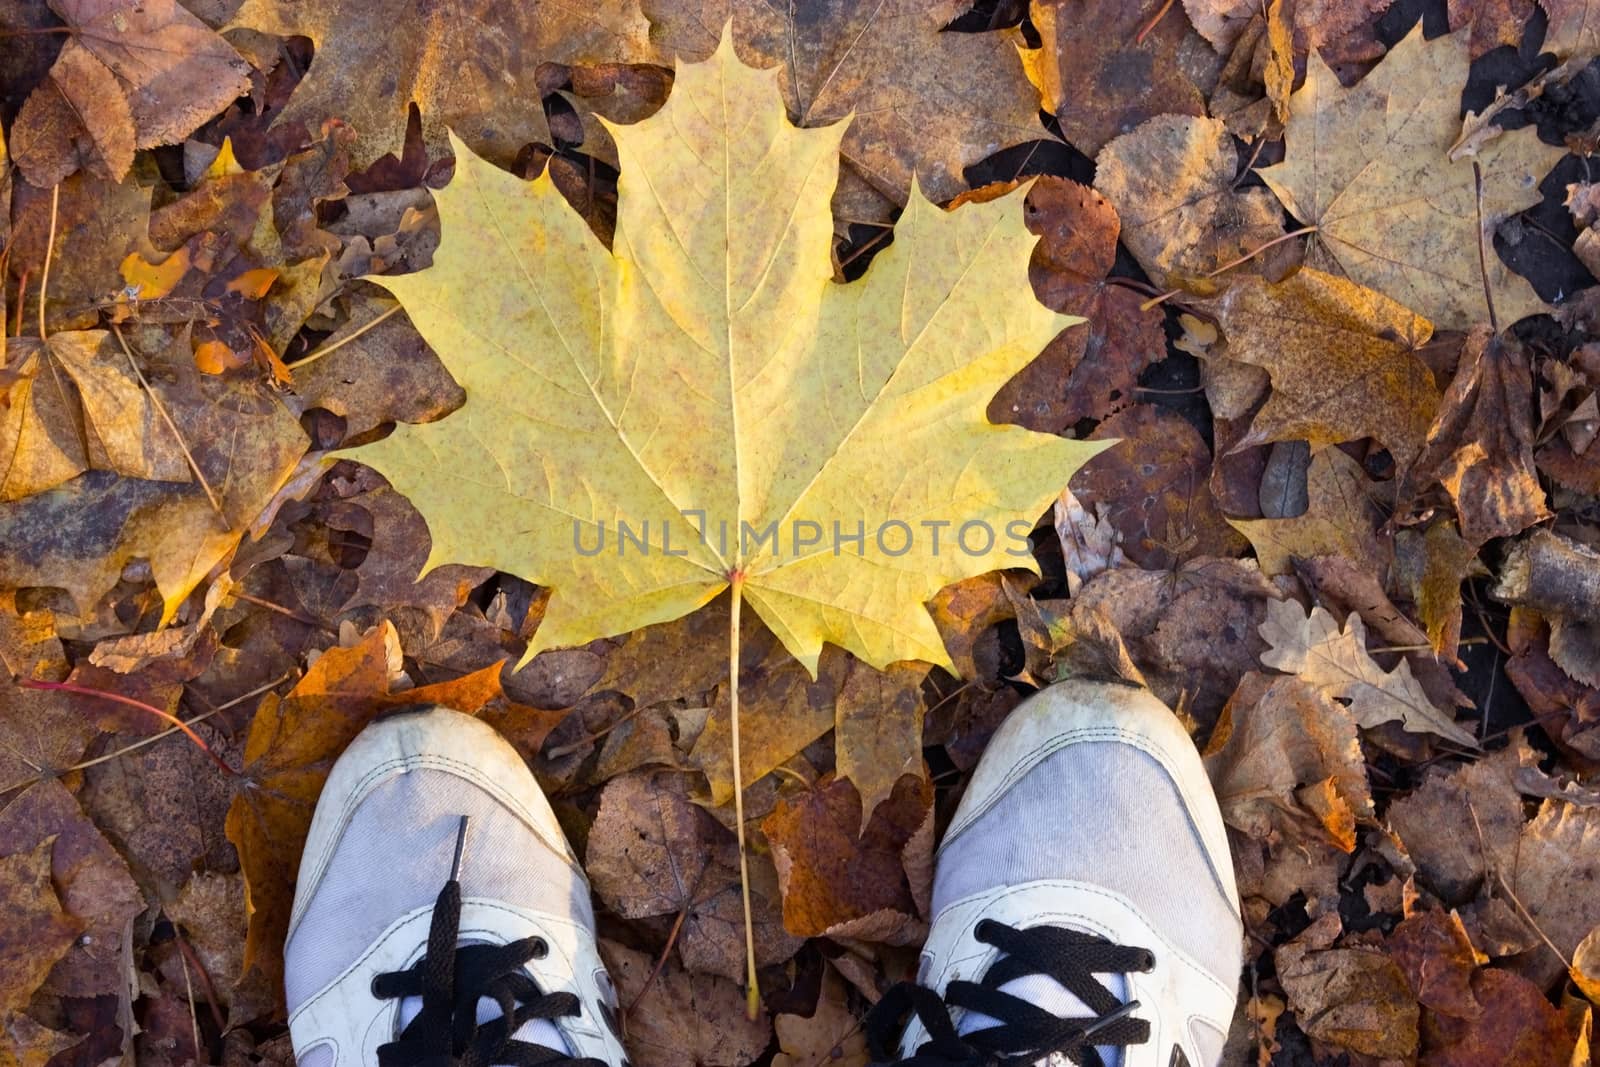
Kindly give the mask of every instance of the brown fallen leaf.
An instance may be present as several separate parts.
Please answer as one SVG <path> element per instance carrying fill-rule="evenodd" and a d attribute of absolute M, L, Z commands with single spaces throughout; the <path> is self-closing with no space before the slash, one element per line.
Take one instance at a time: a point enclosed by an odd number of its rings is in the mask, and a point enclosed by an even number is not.
<path fill-rule="evenodd" d="M 1467 30 L 1425 42 L 1420 24 L 1353 88 L 1344 90 L 1319 55 L 1308 57 L 1306 84 L 1292 97 L 1285 161 L 1258 172 L 1297 220 L 1319 228 L 1307 263 L 1384 293 L 1444 329 L 1466 329 L 1487 317 L 1486 287 L 1493 292 L 1495 307 L 1508 323 L 1545 309 L 1532 287 L 1492 253 L 1481 259 L 1480 241 L 1490 241 L 1499 222 L 1538 201 L 1537 184 L 1566 151 L 1542 143 L 1531 128 L 1504 133 L 1469 160 L 1452 161 L 1449 152 L 1461 132 L 1457 89 L 1465 85 L 1470 54 Z M 1419 84 L 1440 90 L 1418 97 Z"/>
<path fill-rule="evenodd" d="M 1341 927 L 1337 915 L 1326 915 L 1275 952 L 1278 977 L 1288 996 L 1289 1007 L 1307 1035 L 1318 1041 L 1374 1058 L 1410 1058 L 1417 1052 L 1419 1007 L 1399 966 L 1380 949 L 1364 946 L 1333 947 Z"/>
<path fill-rule="evenodd" d="M 1596 1004 L 1600 1004 L 1600 925 L 1596 925 L 1574 951 L 1569 972 L 1572 978 L 1584 995 Z"/>
<path fill-rule="evenodd" d="M 59 775 L 78 760 L 99 732 L 63 692 L 22 688 L 15 683 L 25 680 L 64 682 L 69 674 L 65 651 L 56 633 L 54 614 L 48 611 L 18 611 L 15 592 L 0 592 L 0 667 L 6 676 L 0 682 L 7 713 L 0 715 L 0 796 L 24 786 Z"/>
<path fill-rule="evenodd" d="M 394 627 L 386 622 L 367 632 L 354 646 L 330 648 L 317 659 L 285 698 L 270 694 L 258 706 L 245 743 L 242 768 L 226 819 L 226 836 L 237 848 L 246 880 L 249 929 L 245 946 L 244 970 L 259 969 L 270 979 L 281 973 L 281 946 L 287 932 L 294 878 L 318 794 L 337 756 L 364 727 L 386 708 L 401 704 L 439 704 L 473 714 L 501 696 L 499 664 L 456 680 L 396 692 L 390 689 L 400 652 Z"/>
<path fill-rule="evenodd" d="M 134 150 L 179 142 L 249 88 L 246 62 L 219 36 L 175 0 L 52 0 L 50 7 L 66 23 L 69 34 L 44 85 L 34 91 L 17 116 L 12 147 L 18 164 L 30 183 L 45 188 L 56 184 L 82 165 L 110 181 L 122 181 L 131 166 Z"/>
<path fill-rule="evenodd" d="M 1307 833 L 1320 834 L 1347 854 L 1356 848 L 1356 821 L 1371 822 L 1373 807 L 1355 721 L 1348 710 L 1303 680 L 1252 674 L 1245 677 L 1221 717 L 1206 749 L 1205 763 L 1227 823 L 1258 840 L 1282 838 L 1289 847 Z"/>
<path fill-rule="evenodd" d="M 361 168 L 387 154 L 402 155 L 408 108 L 414 102 L 422 112 L 424 141 L 437 154 L 446 153 L 445 129 L 451 128 L 478 153 L 508 166 L 524 144 L 550 141 L 537 74 L 540 63 L 647 62 L 655 55 L 647 40 L 648 28 L 634 0 L 595 8 L 505 5 L 479 0 L 453 0 L 441 5 L 411 0 L 399 8 L 326 3 L 296 4 L 278 0 L 249 0 L 238 9 L 226 30 L 248 29 L 281 36 L 305 35 L 317 46 L 312 64 L 276 123 L 303 123 L 308 130 L 318 130 L 327 117 L 345 118 L 361 135 L 350 152 L 353 163 Z"/>
<path fill-rule="evenodd" d="M 901 944 L 919 938 L 926 929 L 913 918 L 917 913 L 905 867 L 903 850 L 924 821 L 932 799 L 932 786 L 923 779 L 907 775 L 863 825 L 859 793 L 845 778 L 830 778 L 793 800 L 780 801 L 776 810 L 763 821 L 762 828 L 771 845 L 782 891 L 784 924 L 790 932 L 803 937 L 824 935 L 844 927 L 848 936 Z"/>
<path fill-rule="evenodd" d="M 1110 439 L 1118 442 L 1085 465 L 1073 478 L 1072 489 L 1084 506 L 1094 507 L 1118 532 L 1123 554 L 1146 569 L 1167 569 L 1196 556 L 1229 557 L 1240 554 L 1246 542 L 1220 512 L 1209 490 L 1211 455 L 1203 438 L 1185 418 L 1169 408 L 1142 403 L 1112 416 L 1099 426 L 1089 439 Z"/>
<path fill-rule="evenodd" d="M 690 974 L 670 960 L 655 975 L 652 957 L 608 939 L 599 941 L 600 955 L 624 1005 L 633 1005 L 626 1018 L 624 1041 L 631 1062 L 643 1067 L 744 1067 L 758 1057 L 770 1043 L 772 1029 L 764 1008 L 752 1020 L 747 1013 L 744 992 L 732 981 L 719 976 Z"/>
<path fill-rule="evenodd" d="M 398 306 L 387 300 L 368 298 L 353 301 L 349 320 L 322 343 L 327 355 L 291 365 L 295 395 L 305 410 L 320 408 L 342 418 L 346 441 L 366 435 L 386 421 L 430 422 L 460 407 L 466 397 L 416 331 L 398 313 L 381 322 L 377 319 Z"/>
<path fill-rule="evenodd" d="M 692 801 L 686 775 L 663 772 L 628 774 L 607 782 L 586 846 L 585 869 L 599 898 L 621 917 L 682 916 L 678 948 L 690 970 L 720 974 L 731 979 L 743 979 L 744 955 L 737 846 L 733 834 Z M 801 943 L 784 931 L 776 904 L 757 891 L 752 898 L 757 966 L 787 960 Z"/>
<path fill-rule="evenodd" d="M 866 1067 L 870 1060 L 865 1033 L 859 1020 L 847 1002 L 847 986 L 836 970 L 827 967 L 824 971 L 816 1005 L 812 1015 L 779 1014 L 774 1017 L 774 1028 L 780 1051 L 773 1058 L 773 1067 L 816 1067 L 825 1063 L 835 1067 Z"/>
<path fill-rule="evenodd" d="M 77 1036 L 44 1027 L 27 1015 L 16 1014 L 0 1020 L 0 1031 L 9 1041 L 0 1044 L 0 1067 L 44 1067 L 57 1054 L 77 1044 Z"/>
<path fill-rule="evenodd" d="M 1057 117 L 1066 140 L 1086 155 L 1094 156 L 1112 139 L 1130 132 L 1147 120 L 1163 114 L 1205 115 L 1205 96 L 1216 76 L 1218 59 L 1180 13 L 1165 13 L 1161 0 L 1126 3 L 1119 0 L 1089 0 L 1088 4 L 1061 0 L 1032 0 L 1028 14 L 1042 41 L 1042 48 L 1022 51 L 1025 70 L 1038 89 L 1044 109 Z"/>
<path fill-rule="evenodd" d="M 869 822 L 877 806 L 888 799 L 903 775 L 924 776 L 922 730 L 925 705 L 922 689 L 928 670 L 927 665 L 903 660 L 879 671 L 854 665 L 841 686 L 835 706 L 835 749 L 838 776 L 851 780 L 861 797 L 863 822 Z"/>
<path fill-rule="evenodd" d="M 835 647 L 827 647 L 820 658 L 815 681 L 796 660 L 773 651 L 754 660 L 741 643 L 740 699 L 742 780 L 748 787 L 778 767 L 835 726 L 839 694 L 850 673 L 870 669 Z M 710 715 L 690 754 L 693 761 L 707 776 L 713 804 L 720 807 L 732 801 L 734 790 L 729 689 L 725 684 L 718 687 Z M 727 671 L 725 650 L 721 671 Z M 760 655 L 762 644 L 750 650 Z"/>
<path fill-rule="evenodd" d="M 1530 977 L 1543 978 L 1543 986 L 1565 975 L 1566 964 L 1589 931 L 1600 922 L 1600 895 L 1590 889 L 1600 878 L 1600 809 L 1573 804 L 1564 800 L 1547 799 L 1521 833 L 1513 860 L 1501 873 L 1540 933 L 1551 941 L 1562 958 L 1555 957 L 1548 949 L 1539 949 Z"/>
<path fill-rule="evenodd" d="M 1458 367 L 1427 436 L 1427 443 L 1407 477 L 1414 494 L 1436 479 L 1443 484 L 1456 506 L 1461 536 L 1469 545 L 1478 546 L 1491 539 L 1511 536 L 1552 516 L 1534 466 L 1533 382 L 1527 353 L 1515 338 L 1480 327 L 1469 333 Z"/>
<path fill-rule="evenodd" d="M 226 874 L 198 870 L 184 886 L 176 899 L 164 907 L 165 914 L 179 926 L 182 936 L 206 970 L 225 1006 L 233 988 L 243 976 L 243 954 L 247 929 L 244 903 L 246 894 L 243 875 L 237 872 Z"/>
<path fill-rule="evenodd" d="M 122 284 L 119 266 L 147 233 L 152 191 L 132 176 L 119 184 L 81 172 L 70 176 L 55 188 L 37 188 L 23 180 L 15 181 L 11 199 L 12 243 L 7 265 L 13 289 L 21 288 L 22 278 L 39 279 L 47 247 L 51 249 L 51 269 L 47 300 L 47 328 L 53 332 L 100 326 L 98 306 L 115 298 Z M 27 323 L 37 322 L 39 286 L 29 282 L 21 310 Z M 51 238 L 51 213 L 55 213 L 54 242 Z"/>
<path fill-rule="evenodd" d="M 1473 994 L 1485 1010 L 1472 1018 L 1460 1019 L 1433 1011 L 1424 1015 L 1424 1034 L 1428 1050 L 1425 1062 L 1431 1067 L 1475 1067 L 1486 1064 L 1516 1064 L 1520 1067 L 1574 1067 L 1583 1061 L 1573 1059 L 1576 1036 L 1569 1029 L 1563 1014 L 1551 1005 L 1537 985 L 1511 971 L 1487 967 L 1476 972 L 1472 981 Z"/>
<path fill-rule="evenodd" d="M 1266 190 L 1234 188 L 1239 163 L 1234 144 L 1222 120 L 1178 115 L 1160 115 L 1109 142 L 1097 155 L 1095 187 L 1111 201 L 1122 220 L 1122 241 L 1157 285 L 1174 286 L 1199 277 L 1254 251 L 1283 234 L 1282 214 Z"/>
<path fill-rule="evenodd" d="M 1369 480 L 1361 464 L 1340 449 L 1332 447 L 1314 455 L 1307 473 L 1308 508 L 1303 515 L 1285 519 L 1229 520 L 1251 542 L 1263 572 L 1272 576 L 1293 573 L 1293 559 L 1330 555 L 1346 557 L 1368 571 L 1382 574 L 1387 568 L 1386 553 L 1390 547 L 1376 536 L 1381 517 L 1378 493 L 1383 489 Z"/>
<path fill-rule="evenodd" d="M 1409 465 L 1421 449 L 1439 405 L 1439 395 L 1426 365 L 1414 353 L 1433 334 L 1430 323 L 1382 295 L 1345 279 L 1305 268 L 1277 285 L 1249 275 L 1238 278 L 1222 296 L 1202 305 L 1217 316 L 1228 341 L 1227 357 L 1264 368 L 1270 375 L 1273 390 L 1265 406 L 1255 416 L 1249 433 L 1234 448 L 1281 440 L 1306 439 L 1314 449 L 1371 436 L 1389 448 L 1401 466 Z"/>
<path fill-rule="evenodd" d="M 1172 573 L 1124 569 L 1108 571 L 1087 582 L 1071 601 L 1070 620 L 1077 633 L 1075 644 L 1094 645 L 1093 635 L 1103 634 L 1117 643 L 1107 651 L 1112 662 L 1127 655 L 1128 664 L 1168 706 L 1183 707 L 1201 723 L 1212 723 L 1245 674 L 1259 667 L 1259 657 L 1268 646 L 1259 633 L 1270 600 L 1279 594 L 1251 561 L 1203 558 L 1192 559 Z M 1109 672 L 1114 677 L 1128 676 L 1114 665 Z"/>
<path fill-rule="evenodd" d="M 868 5 L 829 0 L 804 0 L 777 6 L 761 0 L 701 0 L 689 5 L 670 0 L 643 0 L 653 39 L 663 58 L 702 59 L 714 52 L 723 26 L 731 18 L 736 49 L 747 64 L 783 67 L 777 79 L 791 116 L 800 126 L 824 126 L 854 112 L 841 151 L 850 168 L 889 204 L 904 204 L 914 174 L 922 192 L 936 203 L 949 200 L 965 189 L 964 168 L 1007 146 L 1048 136 L 1038 120 L 1038 96 L 1024 75 L 1013 34 L 940 32 L 971 6 L 962 0 L 892 0 Z"/>
<path fill-rule="evenodd" d="M 8 407 L 0 416 L 0 463 L 6 467 L 0 482 L 0 500 L 15 500 L 53 487 L 91 468 L 115 471 L 126 476 L 157 481 L 186 482 L 192 479 L 182 444 L 160 413 L 150 392 L 108 331 L 55 332 L 44 343 L 27 337 L 11 341 L 7 358 L 16 361 L 17 378 L 7 392 Z M 0 373 L 0 383 L 11 373 L 9 368 Z"/>
<path fill-rule="evenodd" d="M 1389 6 L 1387 0 L 1288 0 L 1286 14 L 1292 27 L 1297 68 L 1310 50 L 1316 50 L 1335 66 L 1373 60 L 1381 56 L 1384 49 L 1373 32 L 1373 23 Z M 1227 51 L 1247 29 L 1262 6 L 1255 0 L 1183 0 L 1183 5 L 1196 29 L 1220 52 Z"/>
<path fill-rule="evenodd" d="M 1543 48 L 1561 58 L 1594 53 L 1600 46 L 1600 10 L 1592 0 L 1538 0 L 1540 7 L 1549 15 Z"/>
<path fill-rule="evenodd" d="M 1441 656 L 1453 660 L 1458 656 L 1462 621 L 1461 585 L 1467 578 L 1485 575 L 1487 571 L 1479 560 L 1476 548 L 1464 540 L 1453 523 L 1439 520 L 1420 535 L 1412 531 L 1399 531 L 1395 542 L 1398 577 L 1410 594 L 1431 646 Z"/>
<path fill-rule="evenodd" d="M 928 608 L 945 646 L 962 678 L 988 677 L 998 672 L 998 663 L 991 671 L 978 661 L 981 656 L 986 660 L 994 650 L 989 640 L 996 624 L 1016 617 L 1015 605 L 1005 589 L 1006 575 L 1002 572 L 991 572 L 948 585 L 928 602 Z"/>
<path fill-rule="evenodd" d="M 1065 433 L 1083 418 L 1102 418 L 1135 402 L 1139 375 L 1166 352 L 1161 313 L 1141 309 L 1142 295 L 1107 278 L 1114 266 L 1121 223 L 1107 198 L 1079 183 L 1048 175 L 1035 180 L 1026 197 L 1025 209 L 1029 230 L 1041 237 L 1029 269 L 1035 293 L 1046 306 L 1087 319 L 1083 326 L 1062 332 L 1037 358 L 1002 387 L 988 406 L 992 422 L 1010 422 L 1043 432 Z"/>
<path fill-rule="evenodd" d="M 1536 8 L 1536 0 L 1448 0 L 1448 25 L 1451 32 L 1470 27 L 1470 56 L 1475 59 L 1499 46 L 1517 46 L 1522 40 L 1524 28 Z"/>
<path fill-rule="evenodd" d="M 0 932 L 0 1018 L 24 1010 L 55 964 L 69 952 L 83 925 L 63 912 L 51 883 L 51 855 L 54 837 L 44 839 L 30 849 L 0 857 L 0 902 L 8 921 Z"/>
<path fill-rule="evenodd" d="M 1342 629 L 1332 614 L 1318 606 L 1308 614 L 1293 600 L 1270 601 L 1260 633 L 1272 647 L 1262 655 L 1262 664 L 1298 676 L 1330 696 L 1346 701 L 1357 723 L 1367 729 L 1395 720 L 1407 731 L 1432 733 L 1473 749 L 1479 744 L 1473 734 L 1455 723 L 1449 712 L 1436 705 L 1415 678 L 1408 662 L 1403 660 L 1392 670 L 1385 670 L 1367 653 L 1366 630 L 1359 614 L 1349 614 Z"/>
<path fill-rule="evenodd" d="M 120 980 L 119 966 L 124 926 L 145 909 L 145 903 L 128 870 L 128 865 L 83 812 L 78 802 L 58 780 L 37 783 L 0 808 L 0 854 L 22 853 L 45 839 L 52 840 L 51 877 L 65 911 L 81 926 L 82 932 L 51 972 L 44 988 L 60 995 L 84 997 L 117 994 Z"/>
<path fill-rule="evenodd" d="M 1458 913 L 1431 908 L 1408 915 L 1385 939 L 1384 948 L 1405 974 L 1420 1004 L 1429 1011 L 1460 1019 L 1475 1018 L 1483 1009 L 1472 990 L 1472 979 L 1478 967 L 1488 960 L 1473 947 Z"/>
<path fill-rule="evenodd" d="M 137 558 L 145 559 L 161 597 L 163 621 L 170 621 L 193 589 L 237 547 L 250 525 L 258 521 L 293 472 L 308 443 L 302 430 L 273 391 L 254 380 L 225 380 L 164 362 L 152 364 L 145 378 L 182 432 L 190 452 L 205 478 L 205 486 L 117 478 L 107 472 L 91 471 L 51 490 L 0 507 L 0 541 L 18 548 L 0 557 L 0 584 L 12 587 L 49 586 L 66 589 L 83 617 L 93 616 L 102 596 L 121 579 L 125 565 Z"/>
<path fill-rule="evenodd" d="M 1516 772 L 1537 763 L 1534 751 L 1519 736 L 1507 747 L 1447 770 L 1435 768 L 1417 787 L 1405 795 L 1394 798 L 1386 812 L 1387 821 L 1416 865 L 1419 885 L 1424 885 L 1448 905 L 1464 904 L 1479 891 L 1490 868 L 1509 873 L 1523 826 L 1523 802 L 1515 783 Z"/>

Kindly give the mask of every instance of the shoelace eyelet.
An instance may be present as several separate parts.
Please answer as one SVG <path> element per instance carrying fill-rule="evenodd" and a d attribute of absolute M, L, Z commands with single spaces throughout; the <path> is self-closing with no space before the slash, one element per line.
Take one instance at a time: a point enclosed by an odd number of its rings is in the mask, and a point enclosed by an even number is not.
<path fill-rule="evenodd" d="M 531 947 L 531 955 L 533 959 L 540 960 L 546 958 L 549 954 L 549 947 L 547 942 L 542 938 L 536 938 Z"/>

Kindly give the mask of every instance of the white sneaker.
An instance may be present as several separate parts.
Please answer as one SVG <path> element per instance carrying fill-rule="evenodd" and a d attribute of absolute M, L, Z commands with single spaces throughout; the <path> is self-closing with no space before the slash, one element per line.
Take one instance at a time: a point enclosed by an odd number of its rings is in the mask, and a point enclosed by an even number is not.
<path fill-rule="evenodd" d="M 336 763 L 319 798 L 300 868 L 285 957 L 290 1032 L 299 1067 L 446 1067 L 450 1065 L 532 1067 L 616 1067 L 627 1063 L 616 1031 L 616 996 L 597 953 L 588 885 L 545 797 L 521 757 L 495 730 L 473 718 L 441 707 L 398 712 L 365 728 Z"/>
<path fill-rule="evenodd" d="M 866 1023 L 875 1059 L 886 1059 L 898 1017 L 913 1011 L 898 1053 L 912 1065 L 1070 1063 L 1114 1067 L 1215 1067 L 1235 1008 L 1242 957 L 1242 923 L 1224 824 L 1198 753 L 1177 717 L 1148 691 L 1126 686 L 1071 681 L 1053 686 L 1019 706 L 994 736 L 976 770 L 937 855 L 931 928 L 916 983 L 897 986 L 884 997 Z"/>

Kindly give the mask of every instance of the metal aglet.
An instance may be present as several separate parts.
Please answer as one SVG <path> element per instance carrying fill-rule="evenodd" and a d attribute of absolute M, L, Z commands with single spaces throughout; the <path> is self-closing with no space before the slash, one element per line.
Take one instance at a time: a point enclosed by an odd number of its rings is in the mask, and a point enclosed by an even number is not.
<path fill-rule="evenodd" d="M 450 874 L 450 881 L 459 881 L 459 877 L 467 834 L 469 819 L 468 815 L 461 815 L 459 823 Z"/>

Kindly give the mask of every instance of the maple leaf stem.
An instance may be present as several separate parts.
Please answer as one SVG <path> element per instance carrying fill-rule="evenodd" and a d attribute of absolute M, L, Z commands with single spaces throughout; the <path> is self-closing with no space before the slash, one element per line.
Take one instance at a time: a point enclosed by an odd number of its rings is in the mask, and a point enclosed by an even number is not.
<path fill-rule="evenodd" d="M 1478 248 L 1480 271 L 1491 329 L 1498 335 L 1500 329 L 1497 318 L 1488 271 L 1483 210 L 1483 182 L 1480 164 L 1474 159 L 1473 166 L 1475 185 L 1475 199 L 1478 224 Z"/>
<path fill-rule="evenodd" d="M 1166 0 L 1159 10 L 1152 15 L 1139 30 L 1134 39 L 1134 46 L 1142 45 L 1145 39 L 1165 17 L 1172 8 L 1174 0 Z"/>
<path fill-rule="evenodd" d="M 735 823 L 739 859 L 747 970 L 747 1016 L 753 1020 L 758 1017 L 760 998 L 756 968 L 744 814 L 739 712 L 740 624 L 744 575 L 742 570 L 735 570 L 730 579 L 731 601 L 729 637 L 730 720 Z"/>
<path fill-rule="evenodd" d="M 290 368 L 291 372 L 298 371 L 328 355 L 345 345 L 357 339 L 403 309 L 402 305 L 396 304 L 349 334 L 331 343 L 325 345 L 292 364 Z"/>
<path fill-rule="evenodd" d="M 40 340 L 44 342 L 47 338 L 46 321 L 46 301 L 50 269 L 58 217 L 59 195 L 59 182 L 52 187 L 50 222 L 41 275 L 39 298 L 39 311 L 38 320 Z"/>
<path fill-rule="evenodd" d="M 143 710 L 161 719 L 182 732 L 222 771 L 231 777 L 237 775 L 187 723 L 173 715 L 144 702 L 125 696 L 70 683 L 22 679 L 17 684 L 23 688 L 58 691 L 98 698 Z"/>
<path fill-rule="evenodd" d="M 1318 226 L 1311 225 L 1283 234 L 1228 262 L 1201 276 L 1205 278 L 1213 278 L 1247 262 L 1262 253 L 1278 245 L 1290 240 L 1318 232 Z M 1148 311 L 1184 291 L 1180 289 L 1172 289 L 1141 304 L 1140 311 Z"/>

